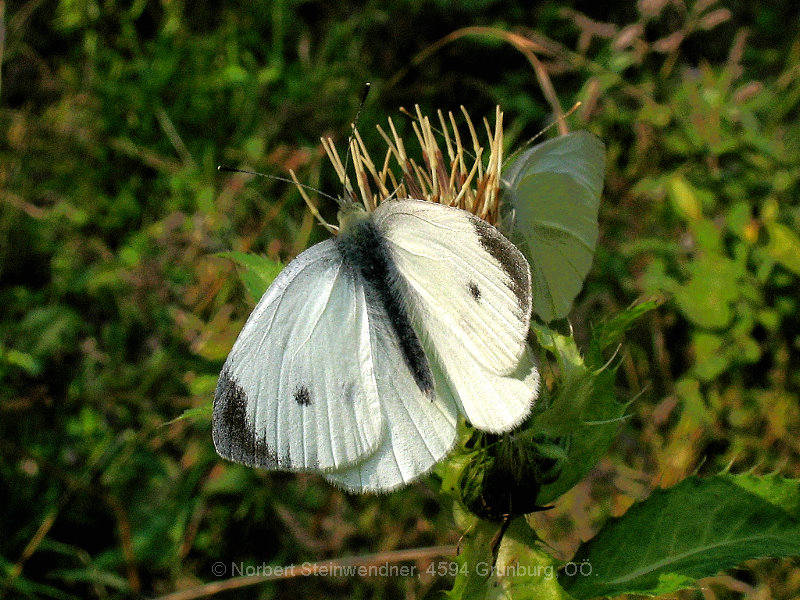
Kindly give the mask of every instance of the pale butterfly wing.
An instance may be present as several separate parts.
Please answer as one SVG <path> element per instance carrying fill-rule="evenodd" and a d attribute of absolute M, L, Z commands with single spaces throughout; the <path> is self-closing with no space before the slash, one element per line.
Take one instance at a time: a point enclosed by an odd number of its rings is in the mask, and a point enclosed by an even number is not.
<path fill-rule="evenodd" d="M 388 491 L 409 483 L 428 472 L 436 463 L 445 458 L 456 442 L 457 407 L 440 372 L 432 364 L 436 393 L 433 397 L 423 393 L 402 360 L 397 338 L 378 302 L 370 304 L 370 328 L 378 390 L 385 432 L 381 444 L 373 454 L 350 468 L 325 474 L 326 478 L 335 484 L 350 491 L 361 492 Z"/>
<path fill-rule="evenodd" d="M 368 312 L 364 287 L 359 277 L 343 260 L 332 239 L 304 251 L 280 273 L 251 314 L 225 362 L 215 394 L 213 417 L 213 438 L 218 453 L 225 458 L 251 466 L 289 470 L 332 470 L 354 464 L 375 451 L 381 443 L 383 425 L 370 339 Z"/>
<path fill-rule="evenodd" d="M 439 364 L 457 400 L 470 422 L 477 428 L 494 432 L 507 431 L 521 422 L 529 412 L 538 390 L 538 373 L 532 364 L 525 374 L 520 377 L 531 313 L 530 269 L 522 254 L 493 227 L 470 213 L 439 204 L 412 200 L 383 202 L 373 215 L 376 225 L 387 240 L 392 257 L 407 286 L 409 310 L 431 361 Z"/>
<path fill-rule="evenodd" d="M 520 154 L 503 173 L 503 211 L 505 229 L 531 263 L 533 283 L 533 311 L 547 322 L 566 317 L 591 267 L 598 235 L 598 213 L 605 166 L 605 150 L 602 142 L 588 131 L 578 131 L 542 143 Z"/>

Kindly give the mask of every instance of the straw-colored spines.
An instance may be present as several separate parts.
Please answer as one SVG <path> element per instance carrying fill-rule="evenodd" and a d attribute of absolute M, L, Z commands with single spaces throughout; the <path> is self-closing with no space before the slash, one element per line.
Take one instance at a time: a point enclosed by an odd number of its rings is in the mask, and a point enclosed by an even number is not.
<path fill-rule="evenodd" d="M 440 110 L 437 114 L 440 130 L 436 130 L 427 116 L 416 106 L 415 115 L 405 112 L 414 118 L 413 129 L 422 153 L 422 163 L 416 161 L 407 154 L 405 142 L 398 134 L 392 119 L 388 120 L 390 134 L 378 125 L 377 129 L 388 146 L 380 168 L 371 158 L 358 131 L 354 131 L 349 150 L 356 181 L 353 185 L 331 138 L 322 138 L 322 143 L 343 185 L 345 196 L 350 200 L 361 201 L 368 211 L 374 210 L 379 203 L 390 197 L 413 198 L 455 206 L 471 212 L 491 223 L 497 220 L 503 137 L 503 114 L 497 106 L 494 129 L 485 118 L 486 142 L 483 146 L 466 108 L 461 107 L 471 143 L 471 151 L 464 147 L 456 119 L 451 111 L 446 117 Z M 484 169 L 483 158 L 488 147 L 489 156 Z M 329 229 L 334 226 L 324 223 Z"/>

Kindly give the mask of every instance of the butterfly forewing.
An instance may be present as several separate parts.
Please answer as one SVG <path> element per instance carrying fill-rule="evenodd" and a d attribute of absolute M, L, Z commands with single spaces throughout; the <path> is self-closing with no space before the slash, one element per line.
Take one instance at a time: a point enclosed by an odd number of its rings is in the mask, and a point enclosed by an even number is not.
<path fill-rule="evenodd" d="M 525 346 L 531 311 L 530 270 L 519 250 L 492 226 L 465 211 L 429 202 L 405 200 L 384 202 L 374 213 L 375 222 L 389 244 L 393 258 L 407 288 L 407 300 L 413 318 L 432 360 L 437 361 L 469 420 L 476 427 L 490 431 L 505 431 L 520 423 L 528 413 L 537 392 L 538 376 L 533 365 L 526 376 L 519 377 L 518 369 L 525 356 Z"/>
<path fill-rule="evenodd" d="M 213 436 L 218 453 L 224 457 L 252 466 L 290 470 L 330 470 L 352 465 L 375 451 L 381 442 L 382 416 L 376 382 L 364 287 L 357 274 L 345 263 L 332 240 L 315 245 L 301 254 L 282 271 L 259 302 L 241 332 L 223 368 L 215 395 L 213 417 Z"/>

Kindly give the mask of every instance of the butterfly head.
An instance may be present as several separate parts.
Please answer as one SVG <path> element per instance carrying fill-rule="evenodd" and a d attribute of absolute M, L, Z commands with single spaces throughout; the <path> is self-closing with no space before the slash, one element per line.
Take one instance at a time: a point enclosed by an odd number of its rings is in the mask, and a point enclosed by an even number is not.
<path fill-rule="evenodd" d="M 339 225 L 339 230 L 340 234 L 354 228 L 352 227 L 370 217 L 364 207 L 361 203 L 346 200 L 341 202 L 337 217 Z"/>

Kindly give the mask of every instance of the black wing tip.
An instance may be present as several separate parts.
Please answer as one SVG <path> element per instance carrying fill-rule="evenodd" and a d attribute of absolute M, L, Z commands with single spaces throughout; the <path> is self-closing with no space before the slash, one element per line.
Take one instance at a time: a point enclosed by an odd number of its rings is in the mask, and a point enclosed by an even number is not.
<path fill-rule="evenodd" d="M 248 417 L 248 399 L 245 390 L 225 367 L 220 375 L 215 392 L 212 420 L 212 438 L 216 451 L 221 457 L 246 466 L 270 469 L 279 467 L 280 460 L 275 452 L 262 440 L 258 438 L 254 425 Z"/>
<path fill-rule="evenodd" d="M 472 221 L 482 246 L 489 254 L 497 260 L 503 270 L 509 278 L 510 288 L 517 300 L 519 308 L 529 316 L 532 308 L 531 274 L 529 264 L 518 248 L 493 226 L 476 216 Z"/>
<path fill-rule="evenodd" d="M 248 430 L 247 407 L 247 396 L 243 389 L 231 375 L 228 369 L 224 368 L 220 375 L 215 391 L 212 420 L 212 437 L 217 453 L 224 458 L 242 463 L 248 454 L 252 457 L 253 436 L 243 435 Z"/>
<path fill-rule="evenodd" d="M 292 461 L 288 443 L 283 454 L 279 454 L 259 433 L 254 422 L 249 416 L 248 409 L 249 399 L 244 389 L 228 369 L 224 368 L 220 376 L 215 392 L 212 420 L 212 438 L 217 454 L 226 459 L 250 467 L 270 470 L 318 470 L 314 464 L 301 469 Z"/>

